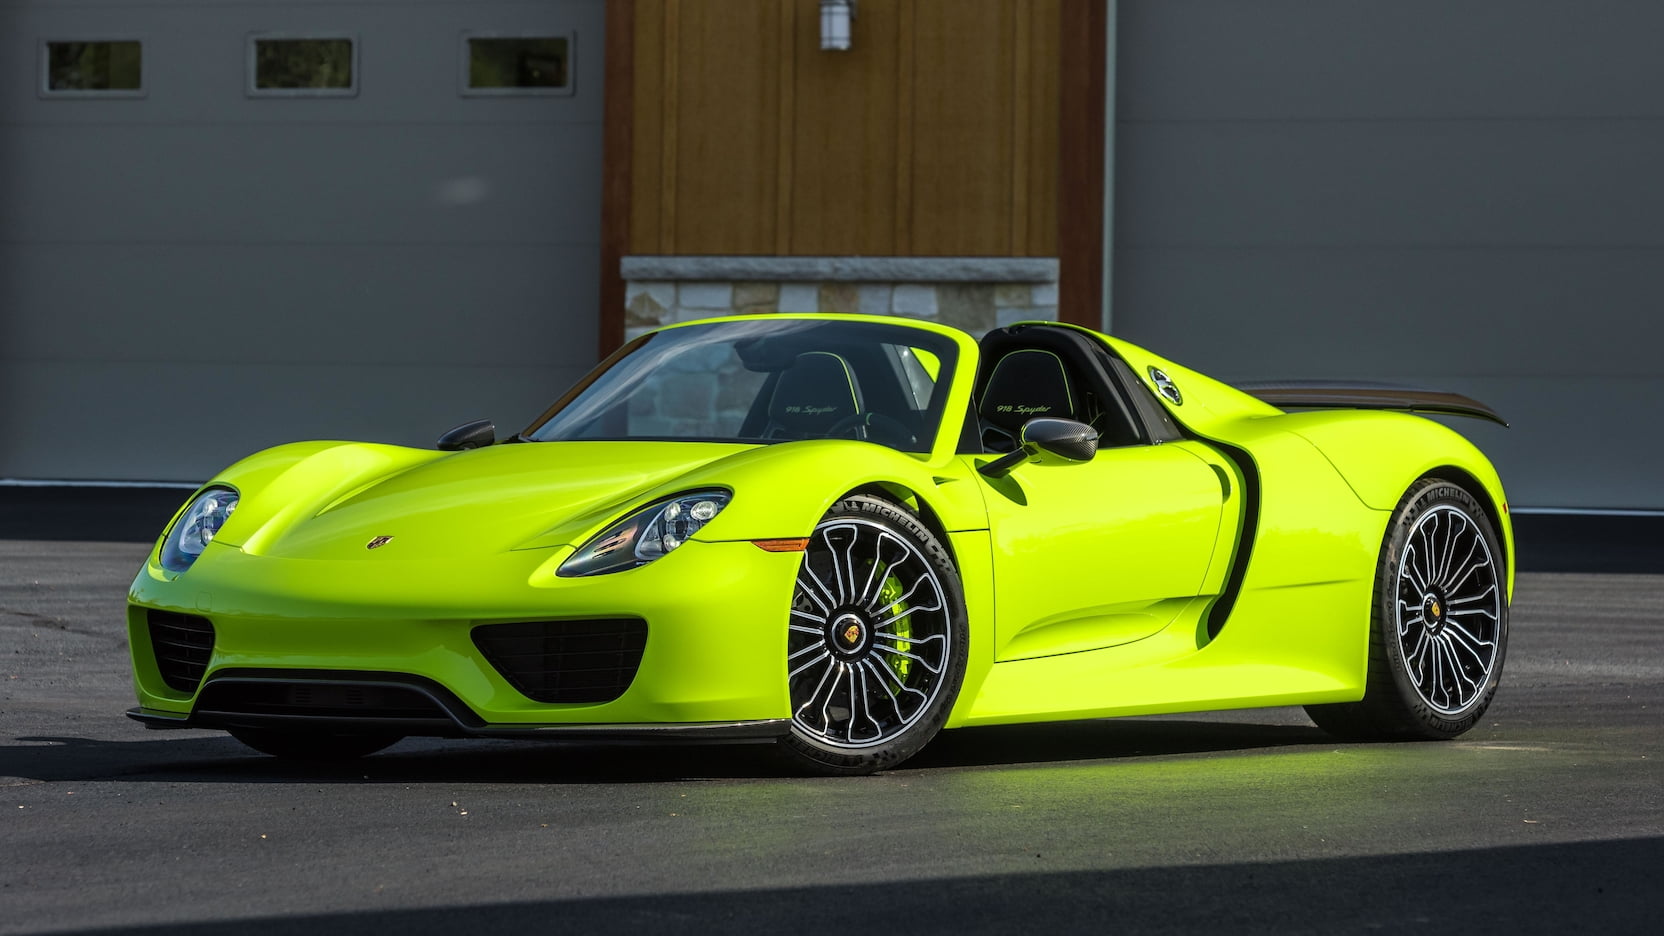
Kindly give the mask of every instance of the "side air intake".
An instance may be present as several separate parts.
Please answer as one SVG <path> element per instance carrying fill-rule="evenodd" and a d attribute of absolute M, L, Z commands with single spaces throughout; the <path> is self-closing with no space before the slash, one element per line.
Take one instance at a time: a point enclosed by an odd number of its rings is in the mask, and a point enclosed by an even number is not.
<path fill-rule="evenodd" d="M 549 703 L 604 703 L 620 697 L 631 684 L 640 665 L 647 638 L 647 622 L 629 618 L 495 624 L 478 626 L 471 632 L 474 642 L 486 659 L 516 690 L 534 701 Z"/>
<path fill-rule="evenodd" d="M 147 619 L 150 640 L 157 665 L 164 683 L 173 690 L 193 694 L 199 686 L 213 652 L 215 633 L 212 623 L 203 617 L 148 608 Z"/>

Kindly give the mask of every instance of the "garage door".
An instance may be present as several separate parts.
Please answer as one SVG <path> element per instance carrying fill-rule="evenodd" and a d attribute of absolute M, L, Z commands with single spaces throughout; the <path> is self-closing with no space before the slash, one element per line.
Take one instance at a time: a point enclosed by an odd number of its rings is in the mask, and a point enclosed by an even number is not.
<path fill-rule="evenodd" d="M 597 341 L 603 0 L 528 2 L 156 3 L 7 3 L 0 16 L 0 478 L 198 481 L 253 449 L 301 438 L 349 438 L 426 445 L 452 424 L 483 415 L 516 430 L 593 363 Z"/>
<path fill-rule="evenodd" d="M 1658 483 L 1664 440 L 1653 429 L 1664 393 L 1664 182 L 1664 58 L 1657 55 L 1664 5 L 1653 3 L 1576 4 L 1550 0 L 1368 3 L 1121 0 L 1114 328 L 1129 338 L 1214 373 L 1245 378 L 1362 378 L 1458 390 L 1491 404 L 1514 422 L 1512 430 L 1464 420 L 1450 423 L 1494 455 L 1514 505 L 1543 508 L 1664 508 L 1664 486 Z"/>

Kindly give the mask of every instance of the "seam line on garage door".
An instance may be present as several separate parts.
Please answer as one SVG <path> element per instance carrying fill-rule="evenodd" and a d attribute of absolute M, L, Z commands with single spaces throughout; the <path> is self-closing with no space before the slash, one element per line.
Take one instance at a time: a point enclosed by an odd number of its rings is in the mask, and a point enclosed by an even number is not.
<path fill-rule="evenodd" d="M 195 483 L 151 481 L 89 481 L 22 479 L 0 478 L 0 487 L 36 487 L 41 488 L 54 487 L 111 488 L 147 489 L 171 489 L 194 490 L 201 486 Z"/>

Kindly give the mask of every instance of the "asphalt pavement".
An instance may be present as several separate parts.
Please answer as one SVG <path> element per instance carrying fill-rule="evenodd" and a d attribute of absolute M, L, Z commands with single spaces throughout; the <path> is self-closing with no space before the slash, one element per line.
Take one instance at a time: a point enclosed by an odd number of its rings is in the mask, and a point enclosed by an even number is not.
<path fill-rule="evenodd" d="M 331 935 L 368 932 L 902 932 L 1656 932 L 1664 908 L 1664 579 L 1664 575 L 1526 574 L 1519 578 L 1503 685 L 1488 717 L 1464 739 L 1445 743 L 1341 744 L 1320 733 L 1296 708 L 947 732 L 903 769 L 863 779 L 814 779 L 782 775 L 752 748 L 649 749 L 504 742 L 409 741 L 351 766 L 295 766 L 257 755 L 218 732 L 150 732 L 120 714 L 132 704 L 122 625 L 123 594 L 147 547 L 131 543 L 0 540 L 0 933 Z"/>

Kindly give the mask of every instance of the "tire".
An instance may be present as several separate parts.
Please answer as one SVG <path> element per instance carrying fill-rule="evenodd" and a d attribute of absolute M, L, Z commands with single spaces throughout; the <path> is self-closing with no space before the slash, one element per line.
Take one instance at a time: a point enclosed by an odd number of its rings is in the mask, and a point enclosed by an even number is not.
<path fill-rule="evenodd" d="M 941 728 L 957 697 L 966 667 L 968 632 L 962 587 L 949 554 L 937 537 L 909 510 L 884 498 L 858 494 L 840 499 L 815 528 L 798 574 L 790 614 L 785 669 L 793 712 L 791 730 L 780 746 L 795 767 L 822 775 L 859 775 L 897 766 L 920 750 Z"/>
<path fill-rule="evenodd" d="M 398 742 L 404 736 L 388 734 L 336 734 L 323 731 L 297 731 L 263 728 L 236 728 L 227 730 L 234 738 L 256 751 L 283 759 L 322 762 L 353 760 L 382 750 Z"/>
<path fill-rule="evenodd" d="M 1474 726 L 1490 705 L 1499 683 L 1509 634 L 1504 557 L 1493 524 L 1480 504 L 1463 488 L 1441 479 L 1425 478 L 1413 485 L 1400 501 L 1387 528 L 1377 569 L 1365 696 L 1360 702 L 1306 706 L 1306 711 L 1317 725 L 1337 737 L 1359 740 L 1431 740 L 1455 738 Z"/>

